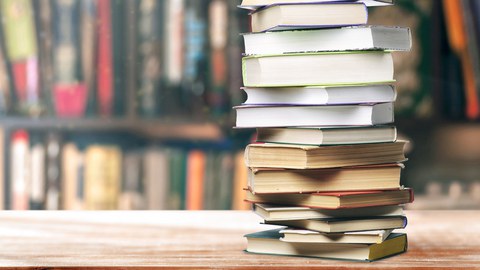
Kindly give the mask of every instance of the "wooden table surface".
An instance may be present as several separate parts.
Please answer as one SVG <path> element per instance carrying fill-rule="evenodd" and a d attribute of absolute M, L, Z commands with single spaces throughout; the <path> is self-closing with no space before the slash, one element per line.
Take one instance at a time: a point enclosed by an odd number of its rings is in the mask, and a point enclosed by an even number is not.
<path fill-rule="evenodd" d="M 3 211 L 0 215 L 0 266 L 26 268 L 48 267 L 55 268 L 63 267 L 94 266 L 101 268 L 119 267 L 126 268 L 146 267 L 159 268 L 183 268 L 202 269 L 207 268 L 230 269 L 292 269 L 307 268 L 362 269 L 366 268 L 389 269 L 397 268 L 406 269 L 444 268 L 453 269 L 480 268 L 480 211 L 405 211 L 409 221 L 407 229 L 410 250 L 404 254 L 372 263 L 353 262 L 251 254 L 245 253 L 246 241 L 242 236 L 248 233 L 272 227 L 259 224 L 260 219 L 251 212 L 241 211 L 189 211 L 91 212 L 58 211 L 54 212 L 25 212 Z"/>

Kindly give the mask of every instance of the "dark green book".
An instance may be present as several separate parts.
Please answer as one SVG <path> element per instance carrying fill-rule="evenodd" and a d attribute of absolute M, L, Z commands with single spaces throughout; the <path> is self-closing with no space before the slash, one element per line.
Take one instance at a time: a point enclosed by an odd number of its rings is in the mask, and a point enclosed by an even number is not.
<path fill-rule="evenodd" d="M 170 183 L 169 204 L 168 206 L 170 210 L 181 210 L 185 209 L 185 200 L 186 196 L 185 192 L 186 186 L 186 152 L 181 149 L 169 149 L 170 163 Z"/>
<path fill-rule="evenodd" d="M 392 233 L 384 242 L 377 244 L 360 244 L 304 243 L 285 242 L 280 239 L 284 236 L 280 233 L 280 229 L 268 230 L 245 235 L 248 241 L 246 251 L 252 253 L 275 255 L 281 255 L 305 257 L 311 257 L 333 259 L 363 261 L 373 261 L 406 252 L 408 244 L 407 241 L 407 235 L 402 233 Z"/>

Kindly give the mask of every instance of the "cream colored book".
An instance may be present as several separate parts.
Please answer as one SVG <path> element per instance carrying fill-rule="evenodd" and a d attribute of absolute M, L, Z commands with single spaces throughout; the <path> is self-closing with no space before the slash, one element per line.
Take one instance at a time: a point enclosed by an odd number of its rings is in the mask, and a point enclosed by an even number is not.
<path fill-rule="evenodd" d="M 249 189 L 255 193 L 307 193 L 318 192 L 341 191 L 379 190 L 400 188 L 400 174 L 403 166 L 400 164 L 388 164 L 382 165 L 324 169 L 294 170 L 290 169 L 250 168 L 249 173 Z"/>
<path fill-rule="evenodd" d="M 263 168 L 279 168 L 302 169 L 336 168 L 340 167 L 357 166 L 379 164 L 397 163 L 405 161 L 404 150 L 405 141 L 397 141 L 392 143 L 363 144 L 349 145 L 327 146 L 312 146 L 298 145 L 276 144 L 251 144 L 246 147 L 245 154 L 245 162 L 248 167 Z"/>

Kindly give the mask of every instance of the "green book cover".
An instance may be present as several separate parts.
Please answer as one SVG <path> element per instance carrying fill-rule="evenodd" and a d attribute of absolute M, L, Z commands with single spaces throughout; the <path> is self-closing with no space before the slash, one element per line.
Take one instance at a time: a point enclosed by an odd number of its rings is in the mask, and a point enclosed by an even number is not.
<path fill-rule="evenodd" d="M 37 45 L 35 33 L 35 27 L 32 4 L 30 0 L 2 0 L 0 3 L 0 7 L 2 14 L 6 48 L 8 57 L 11 61 L 22 60 L 28 58 L 37 54 Z"/>

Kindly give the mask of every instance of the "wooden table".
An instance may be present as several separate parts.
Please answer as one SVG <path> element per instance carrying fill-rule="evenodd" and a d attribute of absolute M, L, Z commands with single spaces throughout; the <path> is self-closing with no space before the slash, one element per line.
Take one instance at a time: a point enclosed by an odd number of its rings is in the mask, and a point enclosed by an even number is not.
<path fill-rule="evenodd" d="M 189 212 L 185 211 L 99 212 L 71 212 L 67 211 L 49 212 L 14 212 L 2 211 L 0 215 L 0 265 L 19 268 L 95 266 L 102 268 L 113 267 L 133 268 L 141 266 L 154 267 L 203 269 L 205 268 L 274 269 L 325 268 L 345 269 L 349 268 L 362 269 L 366 268 L 389 269 L 412 269 L 444 267 L 450 269 L 480 268 L 480 211 L 406 211 L 410 223 L 406 229 L 409 239 L 409 251 L 402 255 L 372 263 L 350 262 L 277 256 L 246 254 L 243 250 L 246 246 L 246 241 L 242 236 L 246 233 L 267 229 L 267 225 L 259 225 L 260 219 L 250 212 L 222 211 L 209 211 Z"/>

